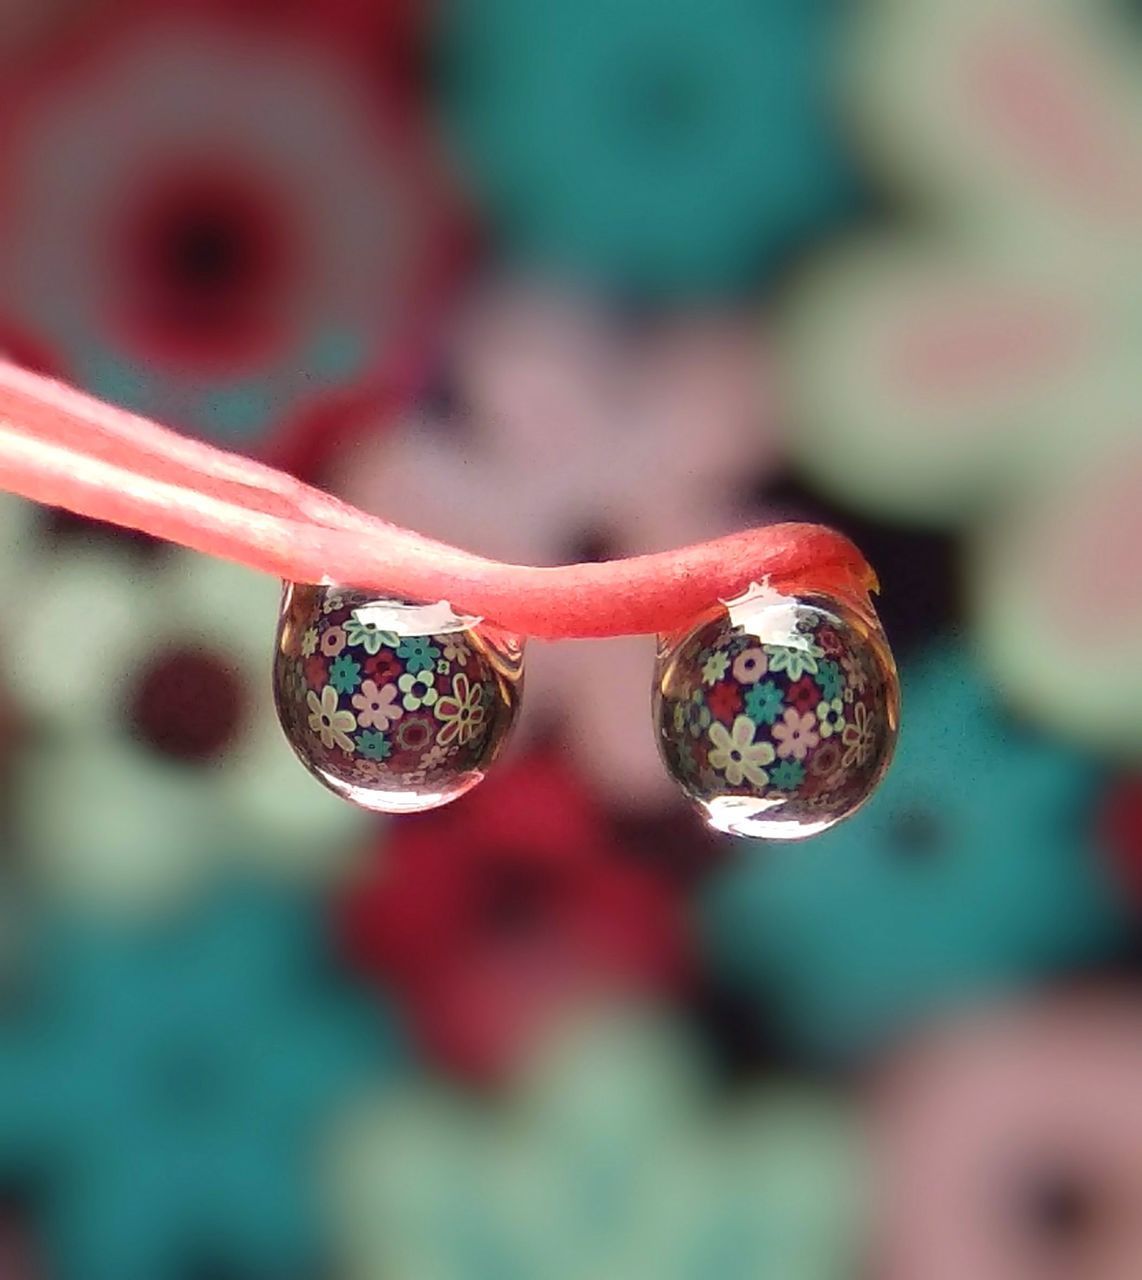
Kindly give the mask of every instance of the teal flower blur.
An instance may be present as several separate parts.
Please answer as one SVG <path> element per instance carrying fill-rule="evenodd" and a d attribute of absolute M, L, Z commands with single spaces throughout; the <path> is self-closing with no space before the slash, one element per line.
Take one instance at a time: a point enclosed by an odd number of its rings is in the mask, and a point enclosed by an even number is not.
<path fill-rule="evenodd" d="M 1111 953 L 1120 936 L 1120 920 L 1088 815 L 1098 778 L 1093 763 L 1073 749 L 1018 732 L 964 652 L 943 644 L 903 671 L 902 732 L 896 758 L 879 791 L 854 819 L 802 846 L 766 846 L 728 866 L 712 883 L 703 904 L 704 933 L 711 964 L 724 982 L 771 1011 L 791 1042 L 810 1052 L 832 1055 L 859 1052 L 947 1005 Z"/>
<path fill-rule="evenodd" d="M 832 51 L 844 6 L 830 0 L 550 0 L 447 0 L 442 11 L 442 61 L 461 166 L 507 244 L 521 256 L 650 294 L 706 294 L 749 285 L 794 242 L 836 220 L 850 204 L 850 179 L 829 99 L 834 77 Z"/>
<path fill-rule="evenodd" d="M 710 1105 L 710 1084 L 693 1044 L 670 1027 L 646 1025 L 628 1015 L 620 1024 L 564 1040 L 495 1108 L 422 1084 L 349 1117 L 333 1159 L 341 1271 L 357 1280 L 572 1280 L 731 1280 L 832 1280 L 848 1274 L 861 1239 L 860 1143 L 853 1117 L 838 1100 L 820 1091 L 773 1086 L 720 1109 Z"/>
<path fill-rule="evenodd" d="M 317 1274 L 324 1247 L 314 1185 L 319 1138 L 353 1088 L 390 1077 L 401 1055 L 374 1002 L 363 1004 L 325 968 L 319 913 L 299 894 L 231 887 L 190 911 L 140 925 L 71 917 L 43 924 L 22 998 L 0 1021 L 0 1176 L 36 1176 L 44 1194 L 43 1232 L 58 1280 L 178 1280 L 190 1256 L 206 1257 L 233 1274 L 307 1278 Z"/>

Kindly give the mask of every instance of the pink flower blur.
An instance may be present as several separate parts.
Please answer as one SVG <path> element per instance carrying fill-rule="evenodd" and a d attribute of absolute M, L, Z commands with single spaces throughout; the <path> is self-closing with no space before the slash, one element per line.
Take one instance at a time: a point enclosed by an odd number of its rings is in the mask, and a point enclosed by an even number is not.
<path fill-rule="evenodd" d="M 361 507 L 436 537 L 508 561 L 551 565 L 602 552 L 609 558 L 662 550 L 688 540 L 705 540 L 757 520 L 748 507 L 749 488 L 777 465 L 772 410 L 763 352 L 752 327 L 726 318 L 688 317 L 648 334 L 632 335 L 585 300 L 526 284 L 495 287 L 474 298 L 458 318 L 447 358 L 453 404 L 446 412 L 429 409 L 343 455 L 334 480 L 338 492 Z M 637 637 L 528 648 L 528 689 L 523 737 L 555 721 L 562 726 L 579 766 L 617 802 L 641 808 L 662 804 L 673 795 L 656 754 L 648 711 L 653 640 Z"/>

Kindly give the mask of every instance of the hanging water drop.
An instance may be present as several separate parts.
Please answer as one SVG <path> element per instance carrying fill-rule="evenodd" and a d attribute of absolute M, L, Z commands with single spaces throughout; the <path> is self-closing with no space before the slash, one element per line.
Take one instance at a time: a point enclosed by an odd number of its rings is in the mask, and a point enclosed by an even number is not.
<path fill-rule="evenodd" d="M 800 839 L 820 832 L 856 811 L 875 789 L 889 765 L 898 730 L 899 688 L 892 656 L 875 614 L 826 595 L 787 596 L 765 585 L 754 585 L 738 599 L 717 605 L 691 627 L 660 638 L 654 685 L 654 712 L 657 743 L 667 768 L 715 828 L 732 834 L 766 839 Z"/>
<path fill-rule="evenodd" d="M 518 640 L 474 618 L 457 615 L 446 603 L 416 604 L 353 588 L 286 583 L 277 633 L 273 681 L 278 715 L 288 741 L 306 768 L 335 793 L 365 808 L 386 813 L 406 813 L 435 808 L 460 796 L 477 784 L 502 747 L 516 717 L 522 681 L 522 648 Z"/>

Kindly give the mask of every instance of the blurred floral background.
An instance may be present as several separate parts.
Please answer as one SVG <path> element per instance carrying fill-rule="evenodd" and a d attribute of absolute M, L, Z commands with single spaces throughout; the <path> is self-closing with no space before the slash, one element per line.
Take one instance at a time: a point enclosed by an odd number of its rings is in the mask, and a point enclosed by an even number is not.
<path fill-rule="evenodd" d="M 1136 5 L 1088 0 L 0 0 L 0 351 L 204 439 L 272 461 L 398 522 L 500 558 L 544 564 L 662 550 L 772 519 L 817 518 L 852 534 L 878 570 L 905 697 L 900 752 L 880 793 L 853 821 L 802 846 L 727 844 L 691 818 L 657 762 L 649 713 L 652 638 L 529 646 L 525 714 L 512 752 L 474 794 L 432 815 L 380 822 L 339 803 L 304 775 L 279 733 L 268 689 L 278 585 L 249 572 L 11 499 L 0 502 L 0 1277 L 4 1280 L 865 1280 L 1127 1279 L 1142 1272 L 1142 360 L 1142 34 Z"/>

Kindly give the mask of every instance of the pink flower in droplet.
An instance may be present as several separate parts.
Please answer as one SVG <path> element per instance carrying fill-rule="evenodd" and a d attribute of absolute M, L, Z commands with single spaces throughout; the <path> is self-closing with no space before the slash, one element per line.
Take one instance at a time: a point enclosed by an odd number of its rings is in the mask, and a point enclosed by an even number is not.
<path fill-rule="evenodd" d="M 321 636 L 320 645 L 322 654 L 330 658 L 335 657 L 340 654 L 345 645 L 346 638 L 344 629 L 338 625 L 327 629 Z"/>
<path fill-rule="evenodd" d="M 360 726 L 366 728 L 372 727 L 384 731 L 404 714 L 404 709 L 397 703 L 398 691 L 396 684 L 389 683 L 379 688 L 373 680 L 366 680 L 362 685 L 359 692 L 352 697 L 352 704 L 357 710 L 357 719 Z"/>
<path fill-rule="evenodd" d="M 758 647 L 754 647 L 741 652 L 734 661 L 732 670 L 734 678 L 739 682 L 745 684 L 754 684 L 766 674 L 768 669 L 768 660 L 764 650 Z"/>
<path fill-rule="evenodd" d="M 785 712 L 782 720 L 775 724 L 771 731 L 777 745 L 776 750 L 777 756 L 781 758 L 792 758 L 799 761 L 803 760 L 809 751 L 819 745 L 820 739 L 817 729 L 818 723 L 816 715 L 811 711 L 803 714 L 793 707 L 788 707 Z"/>

